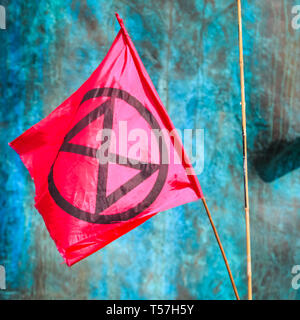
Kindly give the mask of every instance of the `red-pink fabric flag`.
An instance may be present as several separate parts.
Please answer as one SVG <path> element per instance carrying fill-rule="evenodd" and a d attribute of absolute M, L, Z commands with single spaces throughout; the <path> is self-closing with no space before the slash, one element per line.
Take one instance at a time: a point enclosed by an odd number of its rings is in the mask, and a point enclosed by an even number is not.
<path fill-rule="evenodd" d="M 34 181 L 36 191 L 35 206 L 44 219 L 47 228 L 65 262 L 70 266 L 103 247 L 147 220 L 158 212 L 201 198 L 202 192 L 199 183 L 171 121 L 155 89 L 119 16 L 117 15 L 121 28 L 109 51 L 103 61 L 82 86 L 48 116 L 10 143 L 11 147 L 18 153 Z"/>

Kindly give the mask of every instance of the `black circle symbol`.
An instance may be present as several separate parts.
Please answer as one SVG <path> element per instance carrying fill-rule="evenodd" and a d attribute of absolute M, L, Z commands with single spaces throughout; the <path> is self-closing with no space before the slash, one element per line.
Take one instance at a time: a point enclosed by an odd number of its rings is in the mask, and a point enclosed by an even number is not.
<path fill-rule="evenodd" d="M 110 224 L 128 220 L 136 216 L 148 208 L 156 199 L 160 193 L 165 183 L 168 172 L 168 164 L 163 163 L 162 150 L 167 147 L 162 135 L 155 135 L 159 149 L 159 164 L 145 163 L 136 161 L 120 161 L 122 157 L 119 155 L 109 154 L 108 156 L 115 159 L 116 163 L 124 165 L 128 167 L 138 169 L 139 173 L 134 176 L 108 196 L 106 194 L 108 171 L 108 163 L 102 164 L 99 161 L 98 180 L 96 194 L 96 207 L 95 212 L 88 212 L 76 207 L 67 201 L 59 192 L 54 182 L 53 172 L 56 160 L 54 162 L 48 176 L 48 189 L 50 194 L 57 205 L 69 214 L 81 220 L 96 224 Z M 103 103 L 84 117 L 68 132 L 58 153 L 63 152 L 68 152 L 96 158 L 98 149 L 71 143 L 69 141 L 88 125 L 103 115 L 103 129 L 112 129 L 115 99 L 121 99 L 134 108 L 145 120 L 153 130 L 161 130 L 160 126 L 158 122 L 150 111 L 144 107 L 142 103 L 126 91 L 114 88 L 96 88 L 87 92 L 83 98 L 79 106 L 83 104 L 87 100 L 99 97 L 108 97 L 112 98 Z M 140 184 L 149 177 L 158 170 L 158 175 L 152 188 L 142 201 L 135 206 L 123 212 L 114 214 L 100 214 L 106 209 L 113 205 L 117 201 Z"/>

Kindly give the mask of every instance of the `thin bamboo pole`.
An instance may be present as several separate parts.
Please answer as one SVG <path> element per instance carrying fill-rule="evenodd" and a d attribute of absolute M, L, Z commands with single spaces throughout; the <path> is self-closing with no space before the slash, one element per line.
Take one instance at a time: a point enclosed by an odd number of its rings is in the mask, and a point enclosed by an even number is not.
<path fill-rule="evenodd" d="M 245 206 L 246 234 L 246 241 L 247 263 L 247 270 L 248 292 L 248 300 L 252 300 L 252 281 L 251 258 L 251 249 L 250 226 L 249 201 L 248 190 L 248 176 L 247 153 L 247 145 L 246 122 L 246 109 L 245 96 L 244 73 L 243 45 L 242 30 L 242 19 L 241 4 L 241 0 L 237 0 L 238 15 L 239 35 L 239 51 L 240 73 L 241 96 L 242 116 L 242 124 L 243 146 L 243 151 L 244 173 L 244 184 Z"/>
<path fill-rule="evenodd" d="M 230 279 L 235 295 L 237 300 L 240 300 L 236 286 L 233 278 L 232 273 L 227 260 L 224 250 L 222 245 L 218 234 L 216 228 L 214 224 L 209 210 L 205 199 L 203 196 L 202 201 L 203 203 L 208 217 L 210 221 L 214 234 L 218 243 L 220 249 L 226 266 Z"/>

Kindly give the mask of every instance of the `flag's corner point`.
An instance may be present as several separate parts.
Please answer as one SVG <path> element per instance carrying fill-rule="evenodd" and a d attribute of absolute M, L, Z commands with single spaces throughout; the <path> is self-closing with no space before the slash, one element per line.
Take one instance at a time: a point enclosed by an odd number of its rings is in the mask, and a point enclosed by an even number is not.
<path fill-rule="evenodd" d="M 115 14 L 115 15 L 120 25 L 121 29 L 125 28 L 124 27 L 123 19 L 121 17 L 116 11 Z"/>
<path fill-rule="evenodd" d="M 9 142 L 8 141 L 8 146 L 12 148 L 15 149 L 13 148 L 14 144 L 14 143 L 16 139 L 13 140 Z"/>
<path fill-rule="evenodd" d="M 60 262 L 60 265 L 65 265 L 69 267 L 73 266 L 72 265 L 72 264 L 69 260 L 64 257 L 63 256 L 63 261 Z"/>

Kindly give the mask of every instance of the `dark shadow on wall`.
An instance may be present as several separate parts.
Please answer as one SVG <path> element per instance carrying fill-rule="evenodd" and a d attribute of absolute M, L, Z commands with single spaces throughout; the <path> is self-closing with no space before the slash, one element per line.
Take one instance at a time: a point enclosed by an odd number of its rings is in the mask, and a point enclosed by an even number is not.
<path fill-rule="evenodd" d="M 253 160 L 254 166 L 257 172 L 263 181 L 267 182 L 271 182 L 300 167 L 300 137 L 292 141 L 284 141 L 284 140 L 272 142 L 268 147 L 262 150 L 256 154 Z"/>

